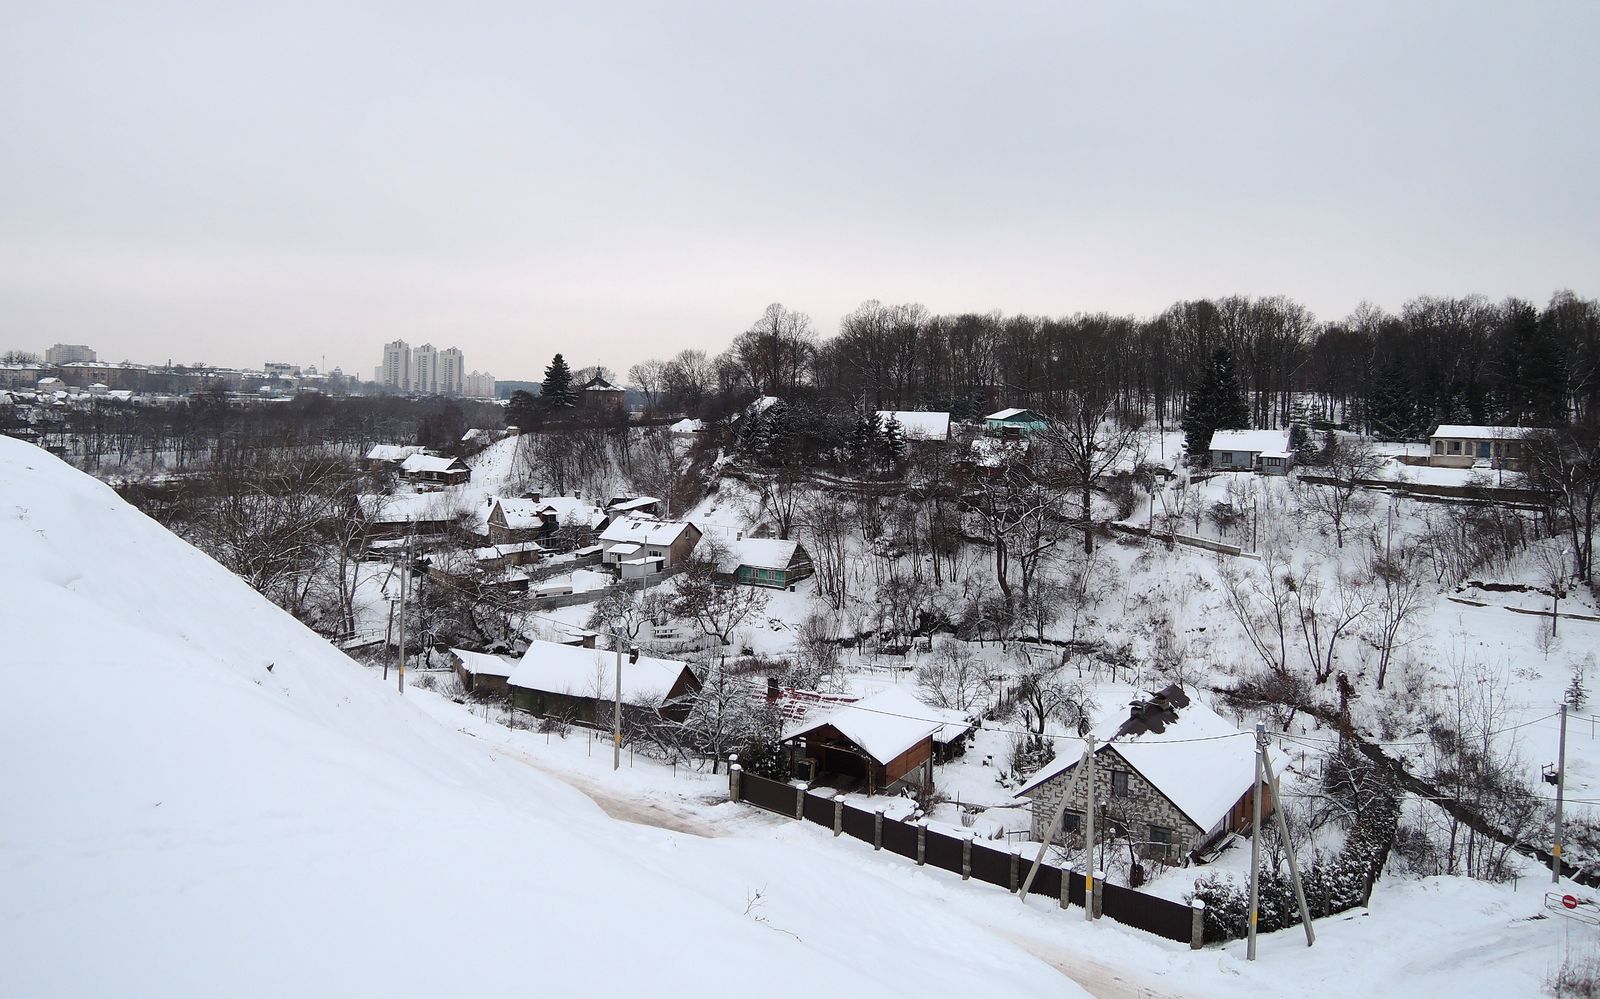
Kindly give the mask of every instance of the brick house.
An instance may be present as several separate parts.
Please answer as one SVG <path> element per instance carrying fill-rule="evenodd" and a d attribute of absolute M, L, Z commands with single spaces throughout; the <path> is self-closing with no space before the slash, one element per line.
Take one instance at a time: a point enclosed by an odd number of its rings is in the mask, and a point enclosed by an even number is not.
<path fill-rule="evenodd" d="M 599 535 L 598 539 L 603 549 L 602 561 L 609 565 L 639 559 L 662 559 L 662 568 L 672 568 L 685 562 L 703 534 L 692 523 L 663 521 L 642 517 L 619 517 L 611 522 Z"/>
<path fill-rule="evenodd" d="M 1243 733 L 1174 684 L 1147 699 L 1134 702 L 1126 719 L 1096 743 L 1094 800 L 1103 806 L 1096 814 L 1097 833 L 1135 842 L 1143 856 L 1175 860 L 1208 849 L 1228 834 L 1249 828 L 1256 780 L 1254 735 Z M 1033 838 L 1042 839 L 1082 757 L 1082 748 L 1062 754 L 1031 778 L 1016 794 L 1032 803 Z M 1081 844 L 1084 810 L 1069 805 L 1054 841 L 1072 845 Z M 1263 820 L 1271 814 L 1273 804 L 1269 789 L 1263 786 Z M 1275 770 L 1287 760 L 1270 749 Z M 1073 798 L 1084 799 L 1084 789 L 1079 786 Z"/>

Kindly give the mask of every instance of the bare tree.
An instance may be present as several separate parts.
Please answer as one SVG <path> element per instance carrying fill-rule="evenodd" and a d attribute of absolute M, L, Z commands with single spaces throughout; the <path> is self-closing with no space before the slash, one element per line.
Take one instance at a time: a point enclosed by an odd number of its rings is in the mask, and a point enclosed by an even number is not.
<path fill-rule="evenodd" d="M 1321 473 L 1329 480 L 1326 484 L 1309 482 L 1303 477 L 1299 479 L 1301 500 L 1306 507 L 1327 522 L 1333 531 L 1337 547 L 1343 548 L 1349 518 L 1365 509 L 1368 505 L 1359 491 L 1364 481 L 1371 479 L 1384 463 L 1369 440 L 1337 435 L 1330 431 L 1328 443 L 1323 452 Z"/>
<path fill-rule="evenodd" d="M 1052 664 L 1029 664 L 1018 675 L 1018 698 L 1028 725 L 1035 734 L 1044 735 L 1048 721 L 1058 721 L 1079 734 L 1086 732 L 1091 723 L 1095 706 L 1090 689 L 1080 682 L 1066 678 L 1059 666 Z"/>
<path fill-rule="evenodd" d="M 983 664 L 963 642 L 947 641 L 940 643 L 931 657 L 917 669 L 917 686 L 924 700 L 933 705 L 965 712 L 970 711 L 986 687 L 986 671 Z"/>
<path fill-rule="evenodd" d="M 1372 616 L 1373 624 L 1369 640 L 1378 655 L 1376 687 L 1383 690 L 1394 652 L 1415 639 L 1409 632 L 1410 621 L 1423 609 L 1423 586 L 1417 548 L 1403 547 L 1394 555 L 1375 554 L 1369 565 L 1370 578 L 1378 590 Z"/>
<path fill-rule="evenodd" d="M 727 559 L 727 548 L 709 537 L 698 545 L 678 579 L 671 609 L 676 616 L 694 621 L 704 634 L 724 647 L 732 642 L 735 631 L 764 611 L 768 596 L 757 587 L 745 585 L 733 585 L 718 579 L 718 564 Z"/>
<path fill-rule="evenodd" d="M 1591 414 L 1591 422 L 1560 431 L 1536 431 L 1524 442 L 1527 450 L 1527 474 L 1530 484 L 1545 491 L 1553 517 L 1565 523 L 1575 575 L 1579 581 L 1588 582 L 1593 580 L 1596 514 L 1600 512 L 1600 421 L 1600 415 Z"/>
<path fill-rule="evenodd" d="M 651 358 L 631 366 L 629 370 L 629 379 L 646 397 L 645 409 L 647 413 L 655 413 L 657 400 L 664 388 L 663 377 L 666 363 L 658 359 Z"/>
<path fill-rule="evenodd" d="M 1035 437 L 1035 442 L 1051 454 L 1052 481 L 1076 493 L 1079 503 L 1084 553 L 1093 553 L 1093 495 L 1103 479 L 1114 471 L 1128 458 L 1142 451 L 1145 439 L 1142 416 L 1124 413 L 1121 419 L 1117 419 L 1114 392 L 1103 386 L 1072 393 L 1061 416 L 1048 422 L 1046 428 Z"/>
<path fill-rule="evenodd" d="M 1293 601 L 1302 647 L 1316 684 L 1322 684 L 1333 675 L 1337 665 L 1340 643 L 1350 637 L 1372 605 L 1374 598 L 1348 574 L 1336 574 L 1331 586 L 1312 571 L 1303 571 L 1298 575 L 1286 574 L 1284 583 Z"/>

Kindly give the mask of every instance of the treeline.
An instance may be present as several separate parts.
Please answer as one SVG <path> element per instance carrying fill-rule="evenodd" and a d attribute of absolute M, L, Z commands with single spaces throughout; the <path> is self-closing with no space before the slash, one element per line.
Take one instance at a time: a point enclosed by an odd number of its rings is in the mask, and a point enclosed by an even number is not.
<path fill-rule="evenodd" d="M 307 393 L 279 402 L 242 401 L 218 391 L 195 393 L 176 405 L 153 405 L 102 398 L 79 407 L 43 410 L 37 419 L 26 419 L 17 407 L 0 414 L 0 427 L 27 428 L 38 434 L 41 444 L 59 449 L 86 466 L 144 464 L 181 470 L 194 465 L 230 463 L 255 452 L 328 447 L 347 450 L 364 450 L 374 443 L 416 443 L 446 451 L 457 447 L 464 432 L 471 427 L 494 429 L 503 425 L 502 410 L 495 404 L 439 398 L 413 399 L 392 396 L 336 397 Z"/>
<path fill-rule="evenodd" d="M 1253 424 L 1284 427 L 1297 417 L 1330 422 L 1387 437 L 1415 437 L 1441 422 L 1551 426 L 1593 420 L 1600 411 L 1600 303 L 1561 290 L 1542 308 L 1516 298 L 1493 302 L 1481 296 L 1412 299 L 1396 314 L 1365 304 L 1345 318 L 1325 322 L 1286 297 L 1204 299 L 1179 302 L 1153 318 L 1088 312 L 1059 318 L 991 313 L 936 316 L 920 305 L 866 302 L 841 320 L 836 336 L 822 337 L 808 315 L 775 303 L 719 356 L 693 350 L 635 364 L 628 375 L 654 411 L 716 417 L 755 395 L 818 399 L 850 409 L 937 409 L 968 419 L 1003 405 L 1061 411 L 1087 389 L 1113 394 L 1118 409 L 1167 425 L 1175 424 L 1219 347 L 1234 357 Z"/>

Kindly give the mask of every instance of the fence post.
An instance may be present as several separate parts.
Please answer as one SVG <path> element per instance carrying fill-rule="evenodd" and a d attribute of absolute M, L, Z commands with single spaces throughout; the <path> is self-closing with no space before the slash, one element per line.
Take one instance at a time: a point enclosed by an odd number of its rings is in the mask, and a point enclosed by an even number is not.
<path fill-rule="evenodd" d="M 796 794 L 794 813 L 794 818 L 798 820 L 803 819 L 803 809 L 806 790 L 802 787 L 795 788 Z"/>
<path fill-rule="evenodd" d="M 884 807 L 880 805 L 876 807 L 874 818 L 874 822 L 873 845 L 875 850 L 882 850 L 882 832 L 884 817 Z"/>
<path fill-rule="evenodd" d="M 729 769 L 729 801 L 736 802 L 741 801 L 741 782 L 742 766 L 735 762 L 730 762 Z"/>
<path fill-rule="evenodd" d="M 1104 871 L 1095 871 L 1094 876 L 1094 883 L 1092 895 L 1092 918 L 1096 919 L 1101 918 L 1103 911 L 1103 887 L 1105 875 Z"/>
<path fill-rule="evenodd" d="M 1020 844 L 1012 843 L 1009 848 L 1011 854 L 1009 868 L 1008 890 L 1013 893 L 1017 891 L 1019 880 L 1020 850 Z"/>
<path fill-rule="evenodd" d="M 1204 917 L 1205 903 L 1203 899 L 1195 898 L 1190 902 L 1192 917 L 1190 947 L 1195 950 L 1202 949 L 1204 941 Z"/>
<path fill-rule="evenodd" d="M 970 831 L 963 837 L 962 850 L 961 873 L 963 880 L 969 880 L 971 875 L 971 856 L 973 844 L 973 835 Z"/>
<path fill-rule="evenodd" d="M 925 864 L 926 832 L 926 819 L 918 819 L 915 823 L 917 832 L 916 835 L 916 862 L 919 866 Z"/>
<path fill-rule="evenodd" d="M 842 834 L 842 823 L 844 807 L 845 794 L 841 792 L 835 796 L 834 801 L 833 834 L 836 838 Z"/>
<path fill-rule="evenodd" d="M 1072 865 L 1068 865 L 1060 869 L 1059 908 L 1064 910 L 1069 907 L 1070 893 L 1070 878 L 1073 871 Z"/>

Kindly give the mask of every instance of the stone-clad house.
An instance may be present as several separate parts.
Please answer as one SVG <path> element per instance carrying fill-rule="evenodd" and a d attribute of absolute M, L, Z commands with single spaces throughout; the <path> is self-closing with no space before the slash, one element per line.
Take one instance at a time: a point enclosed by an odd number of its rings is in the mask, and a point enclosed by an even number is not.
<path fill-rule="evenodd" d="M 1229 834 L 1249 828 L 1255 784 L 1255 743 L 1253 735 L 1239 730 L 1174 684 L 1147 699 L 1133 702 L 1128 717 L 1098 740 L 1094 766 L 1097 834 L 1135 841 L 1143 856 L 1176 860 L 1208 849 Z M 1082 757 L 1081 748 L 1067 751 L 1032 777 L 1016 794 L 1032 803 L 1033 838 L 1042 839 Z M 1083 805 L 1070 803 L 1055 839 L 1070 845 L 1082 844 Z M 1273 806 L 1269 788 L 1263 787 L 1263 820 L 1271 814 Z M 1269 750 L 1276 770 L 1286 761 L 1276 750 Z M 1085 796 L 1080 785 L 1072 795 L 1081 802 Z"/>

